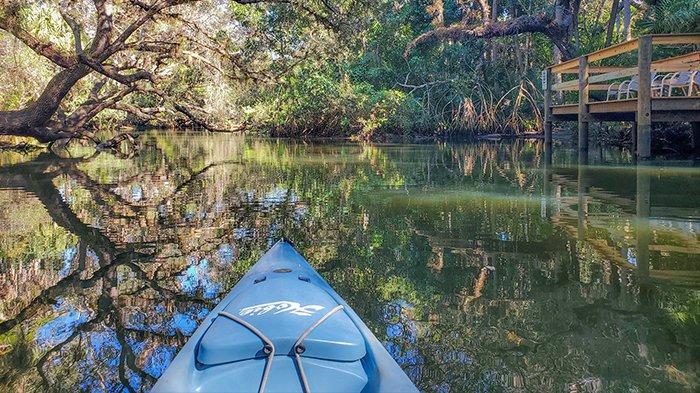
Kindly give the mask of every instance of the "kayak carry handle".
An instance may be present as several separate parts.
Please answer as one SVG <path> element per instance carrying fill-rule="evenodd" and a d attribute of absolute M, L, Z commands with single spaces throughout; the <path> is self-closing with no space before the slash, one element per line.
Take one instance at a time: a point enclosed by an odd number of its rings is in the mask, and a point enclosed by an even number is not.
<path fill-rule="evenodd" d="M 311 393 L 311 391 L 302 365 L 301 354 L 306 350 L 303 343 L 307 336 L 322 323 L 338 311 L 344 308 L 342 305 L 338 305 L 324 315 L 303 332 L 294 345 L 295 360 L 297 365 L 304 393 Z"/>
<path fill-rule="evenodd" d="M 258 391 L 260 393 L 264 393 L 269 373 L 275 353 L 275 348 L 273 342 L 255 327 L 244 320 L 234 315 L 224 311 L 220 311 L 219 315 L 227 318 L 245 327 L 261 339 L 264 343 L 263 351 L 267 356 L 266 364 L 263 373 Z"/>
<path fill-rule="evenodd" d="M 275 348 L 273 342 L 260 331 L 251 324 L 244 320 L 228 312 L 222 311 L 219 315 L 229 319 L 245 327 L 261 339 L 264 343 L 263 351 L 267 356 L 265 367 L 259 388 L 258 393 L 264 393 L 265 388 L 275 353 Z M 294 350 L 295 360 L 304 393 L 311 393 L 307 378 L 303 369 L 301 355 L 306 349 L 303 343 L 310 333 L 334 314 L 344 308 L 343 305 L 338 305 L 329 311 L 310 326 L 303 332 L 294 344 Z"/>

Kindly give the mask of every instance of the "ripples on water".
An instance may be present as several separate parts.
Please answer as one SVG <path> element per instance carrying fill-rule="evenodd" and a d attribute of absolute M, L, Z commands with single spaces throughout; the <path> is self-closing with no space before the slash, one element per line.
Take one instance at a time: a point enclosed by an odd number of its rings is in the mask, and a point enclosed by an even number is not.
<path fill-rule="evenodd" d="M 133 159 L 121 159 L 105 153 L 89 159 L 57 159 L 44 153 L 31 157 L 0 153 L 0 390 L 147 391 L 209 311 L 279 236 L 289 237 L 364 320 L 421 390 L 439 392 L 519 392 L 696 391 L 700 385 L 700 241 L 700 170 L 684 162 L 636 168 L 623 153 L 597 151 L 591 165 L 581 167 L 567 150 L 556 150 L 553 165 L 545 165 L 542 147 L 538 142 L 486 143 L 463 145 L 400 145 L 310 144 L 218 136 L 153 134 L 144 135 L 145 149 Z"/>

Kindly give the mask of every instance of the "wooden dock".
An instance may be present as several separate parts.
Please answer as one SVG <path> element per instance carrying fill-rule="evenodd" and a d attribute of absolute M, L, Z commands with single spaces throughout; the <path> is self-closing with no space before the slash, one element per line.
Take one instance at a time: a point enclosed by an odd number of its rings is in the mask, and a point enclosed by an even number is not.
<path fill-rule="evenodd" d="M 588 129 L 591 122 L 624 121 L 633 122 L 635 151 L 638 158 L 645 159 L 651 157 L 651 126 L 653 122 L 691 122 L 693 129 L 693 138 L 696 152 L 700 152 L 700 86 L 696 86 L 692 95 L 670 96 L 652 95 L 652 82 L 654 73 L 667 73 L 685 71 L 700 71 L 700 33 L 691 34 L 647 35 L 594 52 L 547 68 L 543 73 L 543 81 L 545 104 L 545 143 L 547 150 L 552 151 L 552 124 L 556 121 L 578 121 L 578 147 L 581 154 L 588 152 Z M 611 83 L 634 77 L 638 76 L 639 86 L 634 98 L 606 100 L 607 90 Z M 611 58 L 618 57 L 615 62 L 625 62 L 625 54 L 637 51 L 636 66 L 607 66 Z M 677 47 L 670 50 L 689 52 L 671 57 L 653 60 L 655 47 L 664 47 L 665 50 L 657 50 L 657 54 L 669 53 L 669 47 Z M 566 103 L 567 92 L 578 91 L 578 103 Z M 602 96 L 591 98 L 591 92 L 602 91 Z M 572 73 L 578 79 L 566 80 Z M 559 96 L 559 103 L 554 103 L 555 94 Z"/>

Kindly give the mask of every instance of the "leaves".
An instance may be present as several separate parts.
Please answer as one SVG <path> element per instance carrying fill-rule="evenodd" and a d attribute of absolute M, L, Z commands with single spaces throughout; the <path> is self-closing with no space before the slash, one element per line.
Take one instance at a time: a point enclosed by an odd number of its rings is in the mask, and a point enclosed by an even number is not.
<path fill-rule="evenodd" d="M 637 27 L 649 33 L 677 33 L 700 32 L 700 2 L 693 0 L 660 0 L 657 4 L 652 6 L 648 16 L 637 23 Z"/>

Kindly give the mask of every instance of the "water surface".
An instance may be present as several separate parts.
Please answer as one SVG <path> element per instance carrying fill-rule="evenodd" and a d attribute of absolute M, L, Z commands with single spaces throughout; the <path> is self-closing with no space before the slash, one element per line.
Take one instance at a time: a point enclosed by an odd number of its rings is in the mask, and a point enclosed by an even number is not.
<path fill-rule="evenodd" d="M 0 155 L 0 390 L 148 391 L 208 312 L 277 238 L 287 236 L 358 313 L 421 390 L 431 392 L 696 392 L 700 385 L 700 169 L 689 162 L 663 162 L 637 168 L 623 151 L 593 151 L 588 165 L 578 165 L 574 153 L 559 148 L 548 166 L 540 142 L 415 145 L 375 145 L 259 140 L 227 135 L 151 133 L 143 136 L 144 150 L 130 158 L 107 154 L 61 159 L 47 153 Z"/>

